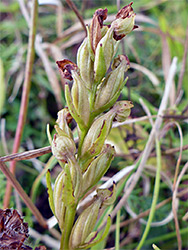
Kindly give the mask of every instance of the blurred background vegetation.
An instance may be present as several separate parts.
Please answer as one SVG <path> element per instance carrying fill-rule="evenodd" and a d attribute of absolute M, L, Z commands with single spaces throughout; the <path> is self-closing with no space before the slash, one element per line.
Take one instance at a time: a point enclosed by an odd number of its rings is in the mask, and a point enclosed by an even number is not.
<path fill-rule="evenodd" d="M 184 149 L 181 160 L 180 171 L 188 159 L 188 130 L 187 126 L 188 120 L 188 67 L 186 67 L 182 83 L 180 77 L 181 67 L 188 63 L 185 53 L 188 1 L 184 0 L 177 1 L 173 0 L 136 0 L 133 5 L 134 10 L 137 14 L 136 23 L 139 28 L 126 37 L 120 45 L 118 54 L 127 54 L 131 63 L 131 67 L 127 74 L 129 78 L 120 98 L 132 100 L 134 104 L 130 118 L 138 118 L 146 115 L 139 98 L 142 98 L 152 115 L 156 115 L 163 93 L 171 61 L 174 56 L 178 57 L 177 70 L 174 85 L 171 92 L 169 103 L 164 119 L 164 124 L 176 121 L 181 127 L 183 134 L 183 141 Z M 20 149 L 20 152 L 44 147 L 49 145 L 46 133 L 46 127 L 48 123 L 52 131 L 56 120 L 58 111 L 66 105 L 64 95 L 64 82 L 60 77 L 55 61 L 59 59 L 67 58 L 75 63 L 77 50 L 86 35 L 77 17 L 64 0 L 40 0 L 35 48 L 35 56 L 29 100 L 28 112 Z M 29 29 L 26 21 L 28 12 L 30 13 L 31 2 L 22 0 L 2 0 L 0 4 L 1 16 L 0 31 L 1 29 L 0 60 L 0 109 L 1 121 L 0 126 L 1 130 L 0 157 L 11 153 L 17 126 L 26 60 Z M 146 120 L 113 129 L 108 140 L 116 146 L 117 156 L 113 162 L 107 176 L 111 176 L 127 166 L 132 165 L 142 151 L 148 138 L 151 128 L 150 122 Z M 16 176 L 25 191 L 30 194 L 34 182 L 51 155 L 47 154 L 36 159 L 20 161 L 16 165 Z M 73 2 L 88 25 L 94 13 L 97 8 L 107 8 L 109 17 L 112 21 L 119 8 L 128 5 L 128 1 L 105 0 L 95 1 L 77 0 Z M 144 196 L 142 178 L 130 196 L 128 202 L 129 207 L 137 214 L 150 208 L 154 183 L 154 177 L 148 175 L 146 170 L 143 178 L 149 179 L 151 189 L 147 197 Z M 174 220 L 159 227 L 151 228 L 148 239 L 157 239 L 156 243 L 163 249 L 177 249 L 177 241 L 175 231 Z M 126 238 L 125 246 L 120 249 L 133 249 L 140 238 L 145 227 L 146 226 L 137 222 L 121 228 L 121 241 Z M 45 181 L 41 181 L 35 188 L 35 195 L 33 200 L 46 219 L 52 216 L 48 204 Z M 162 153 L 169 149 L 180 147 L 180 137 L 177 127 L 173 125 L 166 131 L 166 135 L 161 141 Z M 164 154 L 162 158 L 162 169 L 173 183 L 174 173 L 179 151 L 172 154 Z M 186 227 L 186 222 L 181 219 L 186 212 L 188 195 L 184 195 L 179 201 L 178 216 L 181 230 Z M 23 213 L 27 222 L 39 232 L 46 233 L 35 222 L 27 208 L 21 203 Z M 159 221 L 165 218 L 171 209 L 171 204 L 169 203 L 156 212 L 154 220 Z M 6 179 L 0 171 L 0 206 L 2 208 L 6 185 Z M 159 202 L 169 197 L 170 193 L 167 185 L 163 182 L 160 189 Z M 11 207 L 17 208 L 19 203 L 14 192 L 11 198 Z M 114 231 L 105 244 L 108 248 L 114 246 Z M 155 167 L 156 163 L 155 151 L 149 159 L 147 164 Z M 185 174 L 180 185 L 181 190 L 188 184 L 188 174 Z M 130 216 L 125 208 L 121 210 L 121 217 L 127 220 Z M 182 236 L 184 250 L 188 247 L 185 235 Z M 151 249 L 151 242 L 142 249 Z M 31 239 L 33 245 L 38 244 L 37 240 Z M 58 166 L 54 170 L 54 176 L 58 170 Z M 171 233 L 175 233 L 173 237 L 167 236 Z M 160 237 L 167 235 L 166 240 Z"/>

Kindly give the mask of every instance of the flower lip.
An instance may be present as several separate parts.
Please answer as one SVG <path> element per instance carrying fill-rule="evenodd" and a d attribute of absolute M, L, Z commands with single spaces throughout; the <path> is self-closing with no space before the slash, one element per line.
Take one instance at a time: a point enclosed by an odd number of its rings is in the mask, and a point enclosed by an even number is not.
<path fill-rule="evenodd" d="M 59 68 L 61 74 L 63 78 L 70 80 L 73 80 L 71 71 L 74 70 L 78 71 L 78 68 L 76 64 L 71 61 L 67 59 L 63 59 L 65 60 L 57 61 L 56 62 Z"/>

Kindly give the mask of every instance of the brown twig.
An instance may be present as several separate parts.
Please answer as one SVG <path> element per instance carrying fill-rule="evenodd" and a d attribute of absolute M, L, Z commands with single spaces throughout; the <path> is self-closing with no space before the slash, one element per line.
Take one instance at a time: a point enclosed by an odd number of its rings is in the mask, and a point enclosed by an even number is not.
<path fill-rule="evenodd" d="M 51 147 L 49 146 L 42 148 L 28 151 L 20 153 L 17 153 L 6 156 L 1 157 L 0 160 L 1 162 L 5 162 L 14 160 L 15 161 L 26 160 L 38 157 L 51 152 Z"/>
<path fill-rule="evenodd" d="M 161 152 L 162 155 L 170 155 L 176 153 L 180 151 L 181 147 L 177 147 L 175 148 L 174 148 L 163 150 Z M 137 152 L 139 153 L 122 154 L 117 154 L 115 155 L 126 159 L 128 158 L 126 157 L 132 157 L 132 156 L 136 157 L 136 158 L 140 156 L 141 152 Z M 187 144 L 182 147 L 182 151 L 188 150 L 188 144 Z M 149 157 L 152 157 L 156 156 L 156 152 L 152 152 Z"/>
<path fill-rule="evenodd" d="M 16 134 L 13 147 L 13 153 L 17 153 L 20 146 L 22 136 L 26 118 L 29 96 L 30 89 L 31 83 L 31 78 L 34 59 L 34 46 L 36 31 L 37 23 L 36 25 L 37 20 L 38 8 L 38 2 L 37 0 L 33 0 L 32 2 L 31 23 L 29 36 L 29 40 L 27 57 L 25 73 L 25 78 L 23 86 L 23 90 L 22 95 L 21 104 L 18 122 L 16 132 Z M 4 208 L 8 208 L 9 204 L 12 188 L 10 181 L 7 182 L 6 192 L 4 200 Z M 17 162 L 13 161 L 10 164 L 10 170 L 14 175 L 16 167 L 16 163 Z"/>
<path fill-rule="evenodd" d="M 45 228 L 48 228 L 47 224 L 45 220 L 37 208 L 32 202 L 28 195 L 25 192 L 19 183 L 14 176 L 3 162 L 0 162 L 0 168 L 11 184 L 17 191 L 23 200 L 24 202 L 31 211 L 36 218 L 40 225 Z"/>
<path fill-rule="evenodd" d="M 183 120 L 188 119 L 188 116 L 180 115 L 163 115 L 162 117 L 165 119 L 170 119 Z"/>
<path fill-rule="evenodd" d="M 72 10 L 73 10 L 80 21 L 83 28 L 87 36 L 87 32 L 85 24 L 83 18 L 80 14 L 77 8 L 74 3 L 70 0 L 66 0 L 67 3 Z"/>

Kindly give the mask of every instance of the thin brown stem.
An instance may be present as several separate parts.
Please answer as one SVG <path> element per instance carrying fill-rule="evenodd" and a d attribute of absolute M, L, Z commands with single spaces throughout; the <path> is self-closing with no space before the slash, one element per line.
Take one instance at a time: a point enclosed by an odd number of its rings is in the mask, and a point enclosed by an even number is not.
<path fill-rule="evenodd" d="M 182 148 L 180 147 L 172 148 L 164 150 L 161 151 L 163 152 L 161 152 L 163 156 L 167 155 L 171 155 L 172 153 L 172 155 L 178 152 L 180 152 L 181 149 L 183 151 L 188 150 L 188 143 L 186 146 L 185 144 Z M 137 152 L 139 153 L 122 154 L 117 154 L 115 155 L 126 159 L 129 157 L 133 157 L 132 156 L 136 157 L 136 158 L 140 156 L 141 152 Z M 156 152 L 152 152 L 149 157 L 154 157 L 156 156 Z"/>
<path fill-rule="evenodd" d="M 28 105 L 29 95 L 31 83 L 31 79 L 33 66 L 34 58 L 34 46 L 36 31 L 37 23 L 36 25 L 38 13 L 38 2 L 37 0 L 33 0 L 32 3 L 31 23 L 29 36 L 29 40 L 27 57 L 25 73 L 25 78 L 23 86 L 23 90 L 22 95 L 21 104 L 17 127 L 16 132 L 16 134 L 13 147 L 13 153 L 17 153 L 20 146 L 22 136 L 26 118 Z M 7 183 L 6 192 L 4 200 L 4 208 L 8 208 L 10 199 L 12 188 L 11 183 L 9 180 Z M 10 165 L 10 170 L 14 175 L 16 167 L 16 162 L 12 161 Z"/>
<path fill-rule="evenodd" d="M 75 4 L 70 0 L 66 0 L 66 1 L 69 6 L 75 13 L 81 23 L 82 26 L 87 36 L 87 32 L 86 28 L 83 18 L 80 14 Z"/>
<path fill-rule="evenodd" d="M 28 151 L 20 153 L 17 153 L 6 156 L 1 157 L 0 160 L 2 162 L 15 161 L 26 160 L 38 157 L 51 152 L 51 146 L 47 146 L 47 147 L 42 148 Z"/>
<path fill-rule="evenodd" d="M 36 218 L 40 225 L 45 228 L 48 228 L 47 224 L 45 220 L 37 208 L 32 202 L 28 195 L 25 192 L 19 183 L 14 176 L 3 162 L 0 162 L 0 168 L 1 170 L 7 178 L 11 184 L 17 191 L 20 196 L 23 200 L 24 202 L 31 211 Z"/>

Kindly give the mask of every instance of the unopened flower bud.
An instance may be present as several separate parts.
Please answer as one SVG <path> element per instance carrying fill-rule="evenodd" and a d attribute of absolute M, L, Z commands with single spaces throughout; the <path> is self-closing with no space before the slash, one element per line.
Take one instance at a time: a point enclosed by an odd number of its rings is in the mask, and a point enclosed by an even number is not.
<path fill-rule="evenodd" d="M 100 207 L 101 207 L 102 202 L 100 199 L 96 199 L 91 205 L 84 210 L 78 218 L 72 229 L 69 242 L 70 249 L 78 249 L 80 245 L 84 244 L 87 238 L 92 231 L 96 223 L 98 216 Z"/>
<path fill-rule="evenodd" d="M 76 147 L 74 141 L 72 139 L 65 135 L 64 136 L 56 134 L 55 134 L 53 139 L 51 147 L 53 155 L 54 155 L 56 159 L 61 160 L 59 161 L 67 162 L 69 158 L 70 157 L 76 153 Z"/>
<path fill-rule="evenodd" d="M 72 71 L 72 76 L 74 81 L 73 84 L 71 92 L 73 103 L 74 106 L 78 114 L 79 115 L 80 115 L 85 125 L 87 125 L 88 121 L 89 121 L 90 111 L 89 106 L 90 108 L 89 101 L 88 91 L 87 89 L 85 85 L 85 84 L 76 71 Z"/>
<path fill-rule="evenodd" d="M 108 10 L 107 9 L 103 9 L 99 8 L 101 9 L 96 10 L 93 17 L 90 27 L 90 39 L 91 47 L 93 51 L 94 55 L 95 53 L 95 51 L 98 44 L 101 39 L 101 30 L 103 26 L 103 21 L 107 18 L 107 14 Z"/>
<path fill-rule="evenodd" d="M 59 225 L 61 230 L 62 230 L 65 225 L 64 223 L 65 221 L 65 213 L 67 208 L 68 210 L 70 206 L 71 207 L 75 206 L 75 202 L 74 191 L 72 183 L 71 173 L 70 172 L 69 165 L 67 164 L 66 163 L 65 167 L 60 173 L 56 179 L 53 194 L 53 201 L 54 205 L 55 215 L 58 220 Z"/>
<path fill-rule="evenodd" d="M 110 65 L 112 58 L 114 54 L 114 46 L 115 42 L 113 38 L 113 29 L 109 28 L 104 37 L 100 40 L 98 44 L 95 52 L 94 71 L 94 76 L 95 82 L 99 84 L 101 80 L 105 75 Z"/>
<path fill-rule="evenodd" d="M 59 61 L 57 61 L 58 66 L 63 77 L 70 80 L 73 80 L 73 86 L 71 92 L 73 104 L 72 104 L 78 116 L 80 116 L 83 121 L 85 125 L 87 125 L 89 118 L 89 112 L 88 108 L 89 106 L 89 102 L 88 91 L 83 80 L 80 78 L 79 74 L 79 70 L 76 64 L 66 59 L 65 60 Z M 67 104 L 69 104 L 68 100 L 67 99 Z M 72 114 L 73 116 L 73 111 Z"/>
<path fill-rule="evenodd" d="M 94 72 L 93 69 L 94 63 L 91 57 L 89 50 L 89 44 L 88 37 L 84 39 L 84 40 L 80 46 L 78 50 L 77 57 L 77 64 L 80 70 L 80 76 L 84 82 L 87 88 L 90 89 L 91 89 L 91 85 L 93 81 L 94 76 Z"/>
<path fill-rule="evenodd" d="M 64 170 L 62 170 L 56 179 L 53 194 L 53 198 L 54 212 L 59 224 L 59 227 L 62 228 L 64 223 L 64 219 L 66 210 L 65 204 L 62 200 L 62 193 L 63 185 L 65 177 L 65 173 Z"/>
<path fill-rule="evenodd" d="M 114 148 L 111 145 L 107 144 L 106 144 L 101 154 L 97 156 L 97 158 L 93 160 L 85 172 L 83 176 L 83 183 L 84 193 L 85 193 L 97 183 L 107 171 L 110 166 L 110 164 L 113 159 L 115 152 Z"/>
<path fill-rule="evenodd" d="M 125 121 L 130 114 L 131 112 L 131 108 L 134 106 L 132 102 L 130 101 L 121 101 L 117 102 L 114 106 L 114 108 L 117 108 L 116 114 L 114 119 L 119 122 L 121 122 Z"/>
<path fill-rule="evenodd" d="M 114 61 L 112 65 L 112 69 L 113 69 L 107 76 L 102 83 L 97 93 L 97 96 L 95 102 L 95 110 L 99 109 L 100 108 L 106 109 L 113 105 L 119 96 L 120 93 L 125 83 L 124 80 L 124 74 L 128 69 L 130 64 L 128 59 L 127 56 L 121 55 L 119 55 L 118 58 L 114 59 Z"/>
<path fill-rule="evenodd" d="M 116 20 L 112 22 L 111 27 L 113 27 L 114 31 L 114 32 L 113 36 L 116 41 L 120 40 L 125 36 L 130 33 L 133 29 L 137 28 L 138 27 L 134 25 L 135 15 L 136 15 L 133 10 L 132 6 L 133 2 L 130 3 L 130 4 L 126 6 L 119 10 L 119 11 L 116 16 Z"/>
<path fill-rule="evenodd" d="M 57 118 L 56 122 L 58 125 L 59 126 L 55 126 L 56 130 L 60 136 L 62 134 L 60 133 L 64 133 L 62 135 L 65 133 L 67 135 L 71 138 L 73 139 L 73 137 L 71 129 L 70 129 L 68 124 L 71 123 L 72 119 L 72 117 L 67 107 L 63 109 L 58 112 L 58 120 Z"/>
<path fill-rule="evenodd" d="M 103 146 L 105 140 L 107 136 L 108 135 L 112 125 L 112 122 L 116 114 L 113 110 L 111 110 L 96 119 L 91 126 L 85 138 L 82 146 L 81 157 L 82 160 L 87 159 L 88 159 L 95 156 L 100 153 L 101 150 Z"/>

